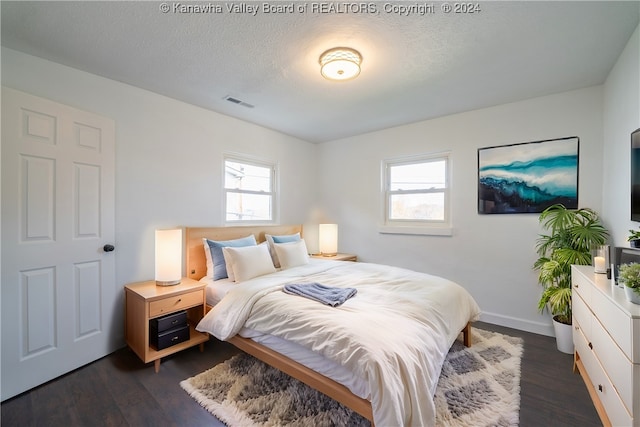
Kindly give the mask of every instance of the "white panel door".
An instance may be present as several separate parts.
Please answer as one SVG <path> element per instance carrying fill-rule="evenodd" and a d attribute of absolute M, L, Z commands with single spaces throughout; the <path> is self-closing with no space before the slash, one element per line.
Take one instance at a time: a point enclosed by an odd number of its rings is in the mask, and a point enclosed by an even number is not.
<path fill-rule="evenodd" d="M 113 252 L 103 250 L 106 244 L 114 244 L 114 155 L 115 125 L 112 120 L 14 90 L 2 87 L 2 201 L 1 330 L 2 334 L 1 391 L 4 400 L 108 354 L 117 348 L 112 330 L 123 326 L 113 322 L 118 296 L 115 287 L 115 262 Z"/>

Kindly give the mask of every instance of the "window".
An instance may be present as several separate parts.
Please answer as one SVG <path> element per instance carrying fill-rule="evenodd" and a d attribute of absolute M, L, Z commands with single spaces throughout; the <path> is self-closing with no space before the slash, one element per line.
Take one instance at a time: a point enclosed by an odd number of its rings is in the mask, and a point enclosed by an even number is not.
<path fill-rule="evenodd" d="M 384 191 L 384 225 L 382 232 L 395 232 L 417 234 L 451 234 L 450 223 L 449 201 L 450 197 L 449 170 L 449 153 L 435 155 L 421 156 L 383 161 Z"/>
<path fill-rule="evenodd" d="M 224 197 L 225 222 L 273 222 L 275 217 L 275 200 L 276 196 L 275 189 L 275 165 L 236 157 L 225 157 Z"/>

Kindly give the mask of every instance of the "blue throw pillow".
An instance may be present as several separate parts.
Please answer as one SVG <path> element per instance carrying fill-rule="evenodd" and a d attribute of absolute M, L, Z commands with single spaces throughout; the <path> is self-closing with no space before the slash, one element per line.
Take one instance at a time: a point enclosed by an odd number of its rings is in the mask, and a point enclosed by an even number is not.
<path fill-rule="evenodd" d="M 297 234 L 288 235 L 276 236 L 272 236 L 274 243 L 286 243 L 299 241 L 301 239 L 300 234 L 301 233 L 295 233 Z"/>
<path fill-rule="evenodd" d="M 224 241 L 217 241 L 207 240 L 211 254 L 213 265 L 213 280 L 220 280 L 228 277 L 224 256 L 222 251 L 222 247 L 241 247 L 258 245 L 253 234 L 246 237 L 239 239 Z"/>

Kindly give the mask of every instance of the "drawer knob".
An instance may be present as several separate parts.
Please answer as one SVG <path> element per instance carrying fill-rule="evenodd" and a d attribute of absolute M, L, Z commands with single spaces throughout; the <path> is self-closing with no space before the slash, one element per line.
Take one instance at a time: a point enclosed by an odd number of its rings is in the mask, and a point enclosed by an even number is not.
<path fill-rule="evenodd" d="M 593 349 L 593 345 L 590 341 L 588 345 L 591 350 Z"/>
<path fill-rule="evenodd" d="M 600 383 L 598 386 L 598 388 L 599 392 L 603 392 L 603 387 Z"/>
<path fill-rule="evenodd" d="M 576 288 L 579 288 L 579 285 L 577 284 L 572 285 Z"/>

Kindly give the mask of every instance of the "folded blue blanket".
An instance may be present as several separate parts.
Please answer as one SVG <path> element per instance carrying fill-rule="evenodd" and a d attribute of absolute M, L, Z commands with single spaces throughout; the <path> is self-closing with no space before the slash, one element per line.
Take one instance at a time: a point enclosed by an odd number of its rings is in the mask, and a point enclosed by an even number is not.
<path fill-rule="evenodd" d="M 347 288 L 331 287 L 313 282 L 315 283 L 286 284 L 283 289 L 285 293 L 302 296 L 322 303 L 334 307 L 341 305 L 348 299 L 356 295 L 357 291 L 355 288 Z"/>

